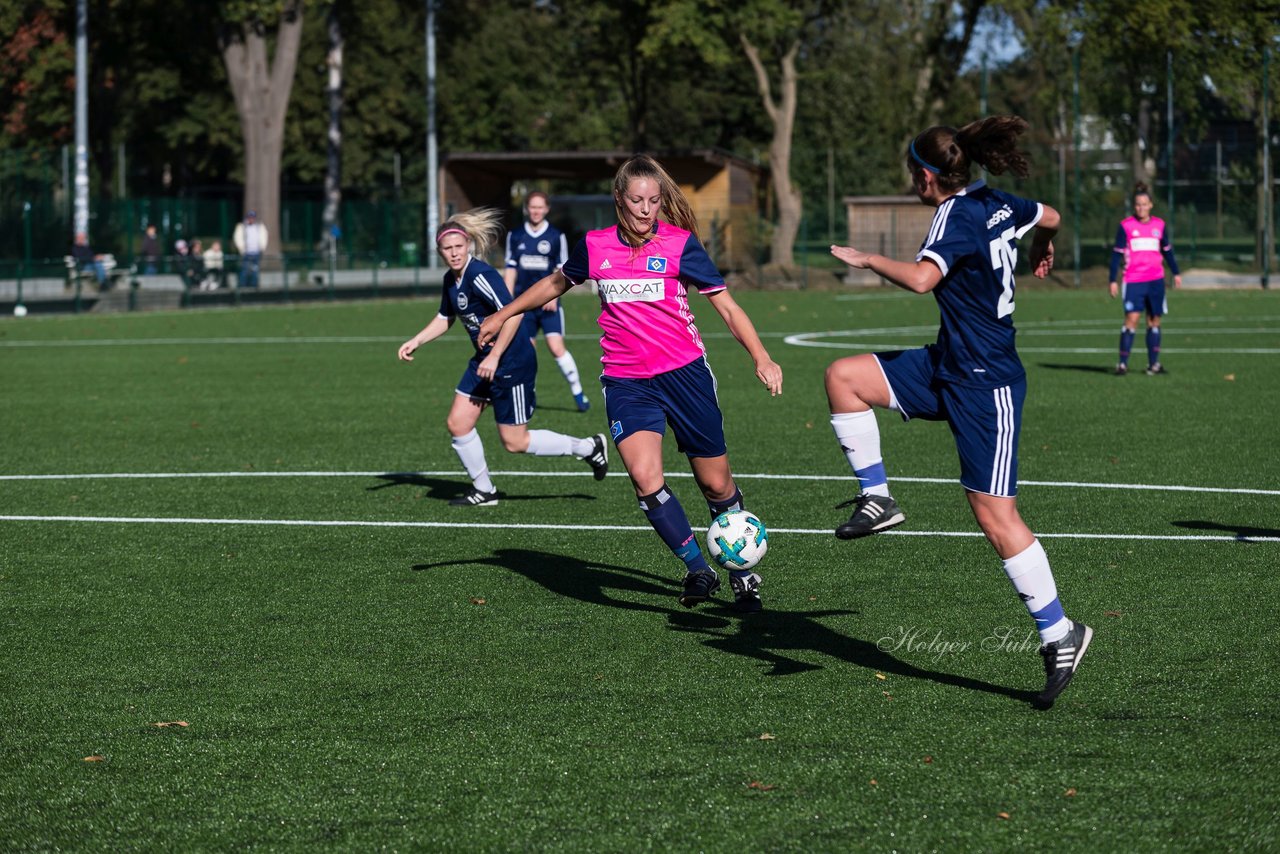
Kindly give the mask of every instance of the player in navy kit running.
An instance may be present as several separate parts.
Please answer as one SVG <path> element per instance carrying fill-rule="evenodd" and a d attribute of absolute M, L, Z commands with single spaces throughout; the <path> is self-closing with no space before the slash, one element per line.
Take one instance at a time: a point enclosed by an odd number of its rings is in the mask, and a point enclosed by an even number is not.
<path fill-rule="evenodd" d="M 491 479 L 476 424 L 485 407 L 492 406 L 502 444 L 509 452 L 548 456 L 575 456 L 588 462 L 597 481 L 604 478 L 608 470 L 607 443 L 603 433 L 590 438 L 578 438 L 546 430 L 530 430 L 527 425 L 535 409 L 536 355 L 528 338 L 519 334 L 520 318 L 511 318 L 494 341 L 481 348 L 476 339 L 482 321 L 513 300 L 500 274 L 480 258 L 502 234 L 500 211 L 482 209 L 454 215 L 439 227 L 436 237 L 437 249 L 449 270 L 444 277 L 439 313 L 426 327 L 399 347 L 398 359 L 412 362 L 415 350 L 446 332 L 460 318 L 476 348 L 461 378 L 447 420 L 452 444 L 472 482 L 472 488 L 449 503 L 460 506 L 493 506 L 499 498 Z"/>
<path fill-rule="evenodd" d="M 546 193 L 535 191 L 528 194 L 525 205 L 528 219 L 523 225 L 507 234 L 504 279 L 514 296 L 518 297 L 531 286 L 563 266 L 568 257 L 567 241 L 563 233 L 545 220 L 550 208 Z M 590 404 L 583 390 L 575 360 L 564 344 L 564 313 L 558 298 L 525 313 L 521 333 L 534 342 L 539 329 L 545 334 L 548 349 L 569 385 L 579 412 L 586 412 Z"/>
<path fill-rule="evenodd" d="M 835 434 L 861 486 L 851 518 L 836 529 L 837 538 L 851 539 L 884 531 L 906 520 L 889 492 L 873 405 L 898 411 L 904 419 L 945 420 L 952 430 L 961 463 L 961 483 L 981 529 L 1000 557 L 1006 573 L 1035 622 L 1042 644 L 1047 685 L 1035 700 L 1047 709 L 1070 681 L 1093 635 L 1089 627 L 1066 618 L 1045 551 L 1016 510 L 1017 446 L 1027 379 L 1015 348 L 1013 321 L 1017 239 L 1035 229 L 1029 252 L 1032 273 L 1042 279 L 1051 271 L 1059 214 L 1050 207 L 969 180 L 974 162 L 997 176 L 1008 170 L 1025 178 L 1028 164 L 1016 141 L 1028 124 L 1017 116 L 999 116 L 973 122 L 960 129 L 933 126 L 913 139 L 906 154 L 914 189 L 921 201 L 937 209 L 929 232 L 914 262 L 902 262 L 848 247 L 832 246 L 832 254 L 851 266 L 870 269 L 896 285 L 914 293 L 933 293 L 942 318 L 936 343 L 919 349 L 840 358 L 828 367 L 825 380 Z"/>

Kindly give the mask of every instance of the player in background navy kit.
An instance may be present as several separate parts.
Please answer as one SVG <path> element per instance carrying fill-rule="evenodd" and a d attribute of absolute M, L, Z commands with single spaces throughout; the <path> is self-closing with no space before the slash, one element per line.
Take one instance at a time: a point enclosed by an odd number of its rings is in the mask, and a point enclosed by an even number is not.
<path fill-rule="evenodd" d="M 975 121 L 960 129 L 933 126 L 913 139 L 906 154 L 914 190 L 922 202 L 937 208 L 929 232 L 914 262 L 897 261 L 849 247 L 832 246 L 832 254 L 851 266 L 869 269 L 898 286 L 916 293 L 933 293 L 942 319 L 936 343 L 914 350 L 866 354 L 839 359 L 828 367 L 825 380 L 835 434 L 861 486 L 851 518 L 835 530 L 838 538 L 849 539 L 881 532 L 906 520 L 889 492 L 873 405 L 898 411 L 904 419 L 945 420 L 952 430 L 961 463 L 961 484 L 982 531 L 1002 559 L 1005 572 L 1036 623 L 1047 680 L 1035 703 L 1047 709 L 1070 681 L 1092 637 L 1092 629 L 1065 617 L 1047 555 L 1016 509 L 1017 446 L 1027 379 L 1014 346 L 1013 311 L 1018 238 L 1035 229 L 1029 252 L 1032 274 L 1043 279 L 1053 267 L 1053 241 L 1061 216 L 1050 207 L 969 180 L 975 162 L 996 176 L 1008 171 L 1025 178 L 1029 165 L 1016 140 L 1028 125 L 1019 117 L 1001 116 Z"/>
<path fill-rule="evenodd" d="M 496 506 L 499 496 L 492 481 L 476 426 L 483 409 L 492 406 L 501 441 L 508 452 L 545 456 L 575 456 L 588 462 L 597 481 L 604 478 L 608 470 L 607 443 L 603 433 L 590 438 L 577 438 L 547 430 L 530 430 L 527 425 L 535 409 L 536 356 L 529 338 L 519 334 L 520 318 L 510 318 L 494 341 L 483 348 L 477 345 L 477 334 L 483 320 L 513 300 L 499 272 L 480 259 L 502 236 L 501 211 L 481 208 L 455 215 L 439 226 L 436 236 L 437 250 L 447 267 L 439 312 L 429 324 L 399 348 L 398 359 L 412 362 L 415 350 L 446 332 L 457 320 L 461 320 L 471 338 L 475 352 L 464 371 L 446 421 L 454 449 L 472 481 L 472 488 L 449 503 L 459 506 Z"/>
<path fill-rule="evenodd" d="M 507 235 L 504 280 L 516 298 L 534 284 L 560 268 L 568 258 L 567 242 L 564 234 L 545 219 L 550 209 L 546 193 L 535 191 L 527 194 L 525 206 L 528 219 L 522 226 Z M 564 313 L 558 298 L 525 314 L 521 334 L 535 342 L 539 328 L 545 334 L 548 349 L 569 385 L 579 412 L 587 411 L 590 404 L 583 390 L 575 360 L 564 344 Z"/>

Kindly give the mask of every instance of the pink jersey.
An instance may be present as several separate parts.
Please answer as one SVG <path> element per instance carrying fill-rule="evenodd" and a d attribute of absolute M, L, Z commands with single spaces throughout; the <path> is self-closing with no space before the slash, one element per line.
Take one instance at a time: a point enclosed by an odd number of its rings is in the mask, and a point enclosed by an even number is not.
<path fill-rule="evenodd" d="M 724 289 L 726 284 L 695 235 L 661 221 L 652 239 L 637 250 L 622 242 L 615 227 L 589 232 L 575 249 L 561 271 L 573 285 L 593 278 L 598 284 L 602 308 L 598 321 L 602 331 L 603 374 L 619 378 L 649 378 L 687 365 L 706 353 L 688 301 L 687 285 L 693 285 L 704 296 Z"/>
<path fill-rule="evenodd" d="M 1117 235 L 1116 252 L 1123 252 L 1125 260 L 1124 282 L 1144 282 L 1164 279 L 1164 252 L 1170 248 L 1165 221 L 1153 216 L 1145 223 L 1132 216 L 1123 220 Z"/>

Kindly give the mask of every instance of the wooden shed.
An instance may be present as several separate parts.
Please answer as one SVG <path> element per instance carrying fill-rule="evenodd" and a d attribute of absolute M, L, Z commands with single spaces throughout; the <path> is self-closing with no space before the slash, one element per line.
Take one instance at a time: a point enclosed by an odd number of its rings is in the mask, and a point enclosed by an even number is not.
<path fill-rule="evenodd" d="M 725 270 L 745 269 L 754 266 L 757 251 L 756 234 L 766 187 L 767 170 L 757 164 L 716 149 L 652 153 L 687 194 L 699 222 L 701 237 L 713 259 Z M 555 181 L 607 193 L 617 168 L 632 154 L 624 151 L 574 152 L 450 153 L 442 158 L 440 187 L 444 215 L 482 205 L 508 210 L 513 206 L 513 186 L 518 182 Z"/>
<path fill-rule="evenodd" d="M 929 229 L 936 209 L 923 203 L 915 195 L 844 197 L 848 222 L 848 245 L 897 260 L 909 261 L 914 259 Z M 848 268 L 845 282 L 852 284 L 874 284 L 882 280 L 870 270 Z"/>

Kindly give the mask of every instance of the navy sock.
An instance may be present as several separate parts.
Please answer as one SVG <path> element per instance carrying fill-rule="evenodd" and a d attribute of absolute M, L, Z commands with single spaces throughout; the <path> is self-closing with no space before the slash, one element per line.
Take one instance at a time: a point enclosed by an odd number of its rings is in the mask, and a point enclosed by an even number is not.
<path fill-rule="evenodd" d="M 715 501 L 708 499 L 708 505 L 712 519 L 729 510 L 744 510 L 743 497 L 740 489 L 735 486 L 735 492 L 733 496 L 723 501 Z"/>
<path fill-rule="evenodd" d="M 1126 364 L 1129 358 L 1136 332 L 1123 327 L 1121 334 L 1119 352 L 1119 360 L 1121 364 Z"/>
<path fill-rule="evenodd" d="M 1154 365 L 1160 361 L 1160 355 L 1161 333 L 1159 327 L 1148 327 L 1146 334 L 1146 342 L 1149 364 Z"/>
<path fill-rule="evenodd" d="M 653 528 L 671 551 L 685 563 L 689 573 L 709 569 L 689 522 L 678 499 L 664 484 L 656 493 L 639 497 L 639 503 Z"/>

